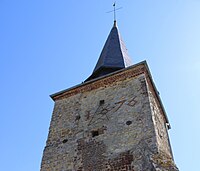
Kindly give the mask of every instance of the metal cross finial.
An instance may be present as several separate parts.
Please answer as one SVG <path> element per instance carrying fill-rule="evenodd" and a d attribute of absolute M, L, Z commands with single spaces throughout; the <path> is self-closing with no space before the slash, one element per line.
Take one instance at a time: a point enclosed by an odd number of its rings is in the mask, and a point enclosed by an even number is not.
<path fill-rule="evenodd" d="M 116 21 L 116 9 L 115 5 L 116 7 L 116 3 L 115 1 L 113 5 L 114 9 L 113 12 L 114 10 L 114 21 Z"/>
<path fill-rule="evenodd" d="M 114 12 L 114 22 L 116 22 L 116 11 L 120 9 L 122 9 L 122 7 L 116 8 L 116 2 L 114 2 L 113 6 L 114 10 L 106 12 L 109 13 Z"/>

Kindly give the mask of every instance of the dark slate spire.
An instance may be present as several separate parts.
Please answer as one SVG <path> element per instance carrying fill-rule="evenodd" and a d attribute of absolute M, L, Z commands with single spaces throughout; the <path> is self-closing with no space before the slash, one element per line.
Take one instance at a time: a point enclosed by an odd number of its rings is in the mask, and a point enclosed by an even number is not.
<path fill-rule="evenodd" d="M 122 69 L 131 65 L 132 65 L 131 60 L 128 54 L 127 50 L 123 41 L 121 37 L 120 36 L 118 29 L 116 25 L 116 21 L 114 21 L 114 24 L 107 39 L 99 58 L 97 63 L 92 74 L 86 81 L 103 76 L 118 70 Z"/>

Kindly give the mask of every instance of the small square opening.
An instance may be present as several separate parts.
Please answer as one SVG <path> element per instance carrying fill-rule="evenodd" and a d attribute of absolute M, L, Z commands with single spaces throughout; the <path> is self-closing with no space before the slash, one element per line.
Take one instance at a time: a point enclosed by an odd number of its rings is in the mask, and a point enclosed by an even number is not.
<path fill-rule="evenodd" d="M 131 125 L 132 123 L 132 121 L 128 121 L 127 120 L 126 125 Z"/>
<path fill-rule="evenodd" d="M 65 139 L 61 142 L 66 143 L 68 142 L 68 139 Z"/>
<path fill-rule="evenodd" d="M 102 105 L 106 102 L 104 100 L 100 100 L 100 105 Z"/>
<path fill-rule="evenodd" d="M 99 135 L 99 131 L 97 130 L 93 131 L 92 132 L 92 137 L 98 136 Z"/>

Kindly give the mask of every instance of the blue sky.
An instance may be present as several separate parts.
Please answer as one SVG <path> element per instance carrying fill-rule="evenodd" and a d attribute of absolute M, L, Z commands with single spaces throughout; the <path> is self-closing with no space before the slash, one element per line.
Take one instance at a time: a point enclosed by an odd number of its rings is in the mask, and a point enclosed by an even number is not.
<path fill-rule="evenodd" d="M 39 170 L 41 161 L 42 153 L 47 138 L 49 125 L 54 104 L 49 95 L 80 83 L 90 75 L 96 63 L 103 46 L 113 24 L 113 14 L 105 12 L 112 10 L 113 0 L 88 0 L 84 1 L 60 0 L 0 0 L 0 63 L 1 97 L 0 102 L 1 108 L 1 121 L 0 128 L 1 132 L 0 151 L 1 170 L 12 171 L 34 171 Z M 124 7 L 117 12 L 118 27 L 134 63 L 147 60 L 149 66 L 169 118 L 172 128 L 169 132 L 175 160 L 177 165 L 181 171 L 199 171 L 199 166 L 200 122 L 199 101 L 200 93 L 199 89 L 200 77 L 200 0 L 117 0 L 118 7 Z"/>

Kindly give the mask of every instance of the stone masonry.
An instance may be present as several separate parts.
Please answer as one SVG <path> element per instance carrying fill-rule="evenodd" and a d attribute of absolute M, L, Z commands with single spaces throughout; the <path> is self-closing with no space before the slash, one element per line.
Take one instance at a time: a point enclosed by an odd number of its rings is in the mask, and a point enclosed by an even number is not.
<path fill-rule="evenodd" d="M 169 125 L 168 120 L 147 66 L 146 62 L 142 62 L 132 66 L 118 71 L 103 77 L 84 83 L 53 95 L 51 96 L 55 102 L 54 108 L 45 149 L 44 149 L 41 167 L 41 171 L 179 171 L 174 163 L 168 135 L 168 131 Z"/>

